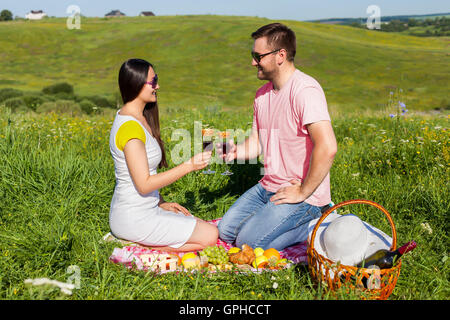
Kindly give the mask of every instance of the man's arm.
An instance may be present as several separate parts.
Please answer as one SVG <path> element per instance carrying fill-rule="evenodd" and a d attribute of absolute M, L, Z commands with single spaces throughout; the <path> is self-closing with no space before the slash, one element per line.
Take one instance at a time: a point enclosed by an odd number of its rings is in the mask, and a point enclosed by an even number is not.
<path fill-rule="evenodd" d="M 298 203 L 303 201 L 311 195 L 321 183 L 330 170 L 337 150 L 337 142 L 330 121 L 319 121 L 306 126 L 313 143 L 313 147 L 309 169 L 307 174 L 301 185 L 298 180 L 291 180 L 292 186 L 280 188 L 274 196 L 272 196 L 270 200 L 275 204 L 290 203 Z"/>
<path fill-rule="evenodd" d="M 321 183 L 330 170 L 337 150 L 337 144 L 333 130 L 330 121 L 320 121 L 315 123 L 307 125 L 307 130 L 308 130 L 314 145 L 313 148 L 309 170 L 302 184 L 302 193 L 304 194 L 304 198 L 302 201 L 311 195 Z"/>
<path fill-rule="evenodd" d="M 236 155 L 236 159 L 242 160 L 246 160 L 253 159 L 259 156 L 260 155 L 262 150 L 259 139 L 258 131 L 259 130 L 256 129 L 252 130 L 251 135 L 241 144 L 237 146 Z"/>

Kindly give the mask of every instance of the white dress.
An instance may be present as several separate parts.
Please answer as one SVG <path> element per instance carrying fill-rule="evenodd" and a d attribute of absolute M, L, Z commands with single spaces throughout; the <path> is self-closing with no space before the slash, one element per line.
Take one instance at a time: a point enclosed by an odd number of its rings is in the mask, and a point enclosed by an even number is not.
<path fill-rule="evenodd" d="M 119 148 L 116 142 L 118 130 L 125 123 L 129 121 L 136 121 L 145 133 L 145 145 L 148 161 L 150 175 L 156 174 L 162 155 L 159 145 L 155 139 L 136 118 L 128 115 L 120 115 L 118 110 L 110 132 L 110 151 L 114 162 L 116 183 L 111 203 L 109 217 L 109 223 L 112 233 L 115 237 L 149 246 L 168 246 L 179 249 L 190 237 L 196 224 L 196 219 L 192 216 L 186 216 L 181 213 L 176 213 L 162 209 L 158 205 L 160 199 L 158 190 L 142 195 L 137 191 L 129 173 L 124 154 Z"/>

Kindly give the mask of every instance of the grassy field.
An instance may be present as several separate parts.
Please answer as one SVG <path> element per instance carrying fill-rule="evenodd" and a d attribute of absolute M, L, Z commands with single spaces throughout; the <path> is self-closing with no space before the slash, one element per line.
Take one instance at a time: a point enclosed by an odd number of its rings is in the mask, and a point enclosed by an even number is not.
<path fill-rule="evenodd" d="M 169 274 L 162 276 L 129 270 L 108 260 L 116 244 L 99 242 L 109 230 L 108 213 L 114 186 L 114 167 L 109 151 L 108 140 L 115 109 L 104 109 L 102 114 L 71 116 L 67 114 L 14 112 L 0 105 L 0 299 L 253 299 L 258 300 L 335 299 L 314 285 L 306 267 L 300 265 L 285 271 L 258 275 L 202 274 Z M 332 198 L 335 203 L 350 199 L 363 198 L 378 202 L 390 212 L 396 225 L 399 244 L 415 239 L 419 247 L 403 257 L 401 275 L 390 299 L 450 299 L 448 237 L 450 140 L 447 111 L 434 114 L 427 112 L 447 98 L 448 58 L 445 39 L 418 38 L 386 33 L 370 33 L 355 28 L 296 22 L 289 22 L 299 38 L 298 67 L 316 77 L 323 86 L 329 103 L 338 144 L 338 153 L 331 171 Z M 41 22 L 11 22 L 0 24 L 1 65 L 0 86 L 35 91 L 59 81 L 68 81 L 75 86 L 77 93 L 114 95 L 118 68 L 123 60 L 132 56 L 143 57 L 155 63 L 161 79 L 160 104 L 162 135 L 167 147 L 170 167 L 174 166 L 170 152 L 179 142 L 172 135 L 176 129 L 186 129 L 193 133 L 195 121 L 221 130 L 251 127 L 253 95 L 260 85 L 250 64 L 251 32 L 270 20 L 242 17 L 178 17 L 131 18 L 115 20 L 95 19 L 83 20 L 81 31 L 65 30 L 63 19 L 51 19 Z M 178 202 L 203 219 L 220 218 L 240 195 L 259 180 L 262 163 L 253 164 L 233 164 L 229 166 L 234 176 L 220 176 L 225 165 L 213 164 L 218 173 L 210 176 L 192 173 L 160 191 L 166 200 Z M 64 282 L 73 275 L 67 271 L 72 264 L 80 270 L 80 286 L 70 297 L 51 287 L 32 287 L 24 283 L 24 279 L 46 277 Z M 390 234 L 388 222 L 377 209 L 355 205 L 347 210 Z M 339 292 L 339 299 L 357 299 L 356 294 Z M 398 101 L 405 102 L 409 112 L 402 114 Z"/>
<path fill-rule="evenodd" d="M 98 242 L 108 231 L 108 212 L 114 186 L 114 169 L 108 146 L 108 134 L 114 115 L 72 117 L 61 115 L 10 114 L 2 107 L 0 113 L 0 235 L 0 298 L 5 299 L 323 299 L 332 298 L 313 286 L 307 268 L 302 266 L 272 274 L 241 276 L 223 274 L 210 276 L 185 274 L 157 276 L 148 273 L 130 271 L 107 260 L 116 244 Z M 448 229 L 449 195 L 449 144 L 448 117 L 422 117 L 404 115 L 401 119 L 386 117 L 337 118 L 333 122 L 339 145 L 339 150 L 331 174 L 332 196 L 335 203 L 354 198 L 365 198 L 378 202 L 390 212 L 396 224 L 399 244 L 414 239 L 418 244 L 417 249 L 404 257 L 401 276 L 390 299 L 449 299 Z M 224 165 L 212 164 L 219 173 L 211 176 L 193 173 L 160 191 L 168 201 L 179 202 L 204 220 L 221 217 L 242 192 L 257 182 L 259 177 L 259 164 L 231 164 L 230 169 L 236 174 L 226 177 L 218 174 L 225 170 Z M 249 129 L 250 113 L 220 113 L 208 119 L 204 110 L 191 111 L 174 109 L 162 110 L 163 137 L 170 151 L 178 141 L 170 140 L 175 127 L 193 131 L 194 120 L 219 129 L 234 128 Z M 65 281 L 70 277 L 66 269 L 71 265 L 79 266 L 81 287 L 68 297 L 53 288 L 31 287 L 23 283 L 25 279 L 44 277 Z M 375 208 L 355 206 L 346 209 L 390 234 L 389 224 Z M 340 299 L 355 299 L 355 294 L 340 294 Z"/>
<path fill-rule="evenodd" d="M 123 61 L 131 57 L 141 57 L 155 64 L 160 78 L 160 104 L 164 106 L 191 107 L 216 105 L 223 109 L 245 109 L 252 106 L 255 90 L 261 83 L 256 77 L 255 68 L 251 66 L 250 52 L 253 44 L 250 34 L 259 27 L 272 21 L 266 19 L 246 17 L 206 16 L 163 16 L 159 17 L 131 17 L 122 19 L 82 18 L 80 30 L 67 30 L 65 18 L 55 18 L 39 21 L 23 21 L 1 22 L 0 27 L 0 45 L 3 49 L 0 55 L 0 87 L 12 87 L 24 90 L 37 91 L 56 82 L 66 81 L 74 85 L 76 93 L 117 96 L 117 73 Z M 411 110 L 432 110 L 436 108 L 449 108 L 450 101 L 444 88 L 449 81 L 449 61 L 448 38 L 422 38 L 398 34 L 375 32 L 343 26 L 291 21 L 283 21 L 295 31 L 298 39 L 296 65 L 303 71 L 315 77 L 322 85 L 327 95 L 331 113 L 370 110 L 383 108 L 388 93 L 396 88 L 402 88 L 407 94 L 407 104 Z"/>

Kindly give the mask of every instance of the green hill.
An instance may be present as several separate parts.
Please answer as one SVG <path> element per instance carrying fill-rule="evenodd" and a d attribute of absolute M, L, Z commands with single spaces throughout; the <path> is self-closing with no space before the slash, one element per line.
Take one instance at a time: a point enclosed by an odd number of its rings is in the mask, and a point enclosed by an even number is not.
<path fill-rule="evenodd" d="M 67 30 L 65 18 L 53 18 L 40 21 L 13 21 L 0 23 L 0 88 L 10 87 L 23 90 L 38 91 L 47 85 L 65 81 L 73 85 L 77 94 L 117 95 L 117 73 L 123 61 L 132 57 L 144 58 L 153 63 L 160 78 L 159 105 L 187 108 L 198 106 L 218 106 L 226 109 L 239 108 L 251 108 L 255 92 L 264 83 L 257 79 L 255 69 L 251 65 L 250 51 L 254 42 L 249 35 L 259 27 L 274 21 L 266 19 L 250 17 L 209 16 L 159 16 L 161 17 L 82 18 L 81 30 Z M 298 48 L 295 63 L 299 69 L 317 79 L 323 87 L 332 113 L 383 109 L 388 100 L 390 91 L 402 89 L 405 102 L 410 110 L 430 110 L 436 108 L 450 108 L 446 88 L 449 81 L 449 61 L 448 38 L 421 38 L 397 34 L 380 33 L 343 26 L 281 20 L 297 33 Z"/>

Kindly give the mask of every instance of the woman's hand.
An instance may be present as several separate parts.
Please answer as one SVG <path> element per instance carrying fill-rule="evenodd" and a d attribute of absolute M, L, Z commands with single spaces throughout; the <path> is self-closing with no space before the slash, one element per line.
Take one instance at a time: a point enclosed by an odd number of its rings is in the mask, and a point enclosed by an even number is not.
<path fill-rule="evenodd" d="M 212 155 L 212 151 L 207 151 L 198 154 L 194 156 L 189 160 L 185 163 L 189 165 L 191 169 L 191 171 L 195 171 L 200 170 L 208 166 L 210 160 Z"/>
<path fill-rule="evenodd" d="M 182 213 L 187 216 L 191 216 L 192 214 L 184 207 L 177 203 L 168 202 L 164 202 L 160 204 L 159 207 L 167 211 L 171 211 L 177 213 Z"/>

